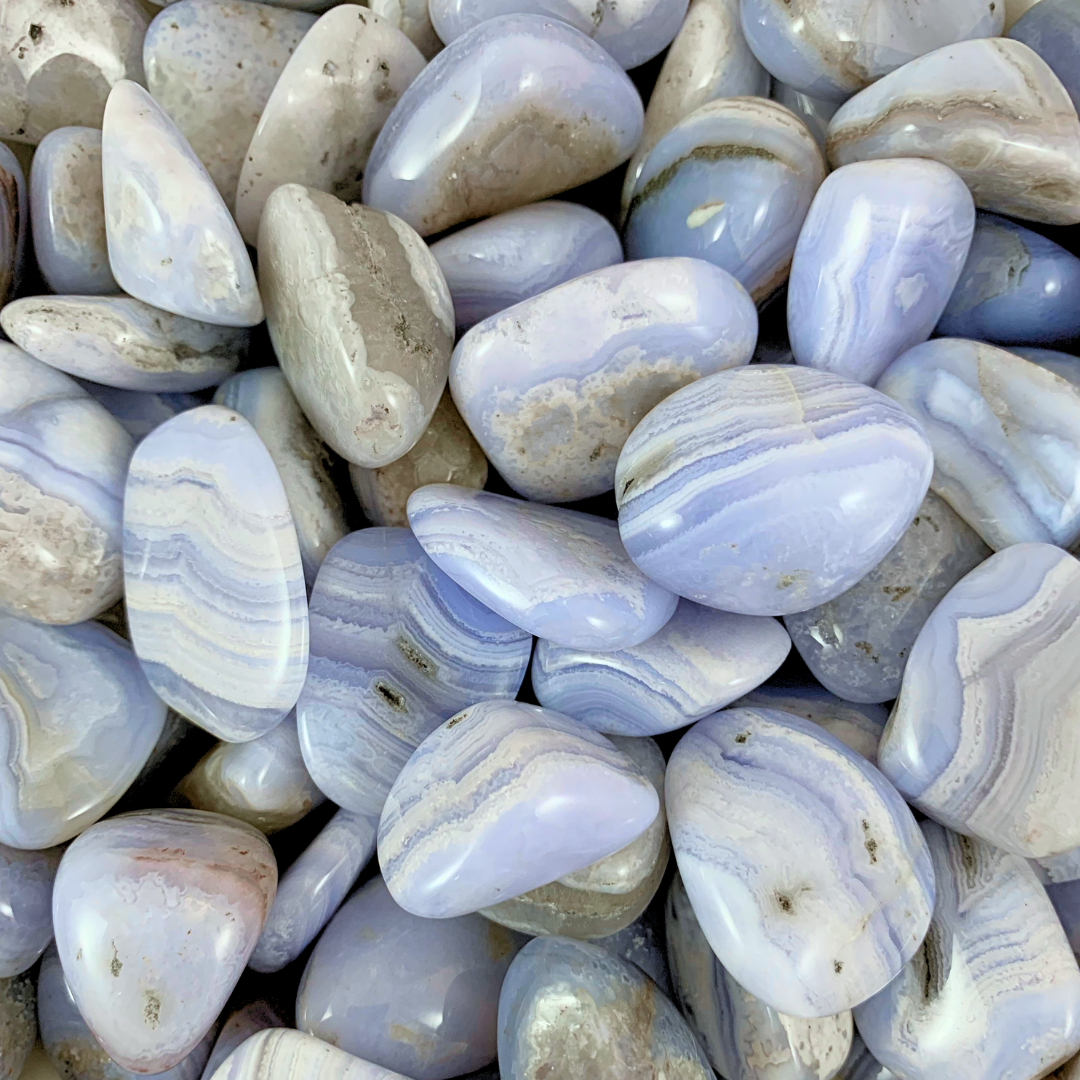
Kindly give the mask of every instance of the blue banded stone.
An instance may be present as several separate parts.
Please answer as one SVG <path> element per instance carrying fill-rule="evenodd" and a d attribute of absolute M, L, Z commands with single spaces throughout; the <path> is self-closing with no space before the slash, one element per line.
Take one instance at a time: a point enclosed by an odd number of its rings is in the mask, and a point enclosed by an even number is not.
<path fill-rule="evenodd" d="M 1029 9 L 1013 25 L 1008 33 L 1008 37 L 1026 44 L 1044 60 L 1063 84 L 1076 108 L 1080 111 L 1080 67 L 1077 62 L 1080 57 L 1080 12 L 1071 0 L 1039 0 L 1039 5 L 1029 5 Z"/>
<path fill-rule="evenodd" d="M 59 848 L 40 850 L 21 850 L 0 843 L 0 978 L 8 978 L 22 973 L 31 967 L 52 940 L 52 924 L 51 901 L 53 883 L 62 852 Z"/>
<path fill-rule="evenodd" d="M 223 1023 L 202 1073 L 201 1080 L 211 1080 L 219 1067 L 237 1047 L 257 1032 L 273 1028 L 282 1028 L 287 1026 L 284 1020 L 270 1003 L 263 999 L 250 1003 L 233 1012 Z"/>

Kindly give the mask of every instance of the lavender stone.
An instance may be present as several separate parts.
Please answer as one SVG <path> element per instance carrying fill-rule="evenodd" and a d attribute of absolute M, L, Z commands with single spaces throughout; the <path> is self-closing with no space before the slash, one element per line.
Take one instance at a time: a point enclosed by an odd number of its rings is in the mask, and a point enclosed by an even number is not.
<path fill-rule="evenodd" d="M 29 851 L 0 844 L 0 978 L 8 978 L 22 973 L 33 965 L 52 939 L 51 899 L 54 880 L 62 852 L 59 848 Z"/>
<path fill-rule="evenodd" d="M 1080 12 L 1071 0 L 1049 0 L 1045 7 L 1030 5 L 1031 10 L 1026 11 L 1008 32 L 1008 36 L 1029 46 L 1047 63 L 1064 86 L 1075 106 L 1080 111 L 1080 69 L 1077 65 L 1077 58 L 1080 51 Z"/>

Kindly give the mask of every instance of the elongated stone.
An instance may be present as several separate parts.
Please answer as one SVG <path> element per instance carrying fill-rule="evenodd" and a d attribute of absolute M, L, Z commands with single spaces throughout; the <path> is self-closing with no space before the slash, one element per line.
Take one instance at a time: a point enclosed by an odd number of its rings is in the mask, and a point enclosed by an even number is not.
<path fill-rule="evenodd" d="M 492 464 L 514 489 L 533 501 L 568 502 L 604 493 L 612 488 L 618 455 L 629 434 L 652 407 L 676 389 L 703 376 L 750 362 L 757 336 L 757 315 L 749 295 L 731 275 L 698 259 L 674 258 L 629 262 L 596 270 L 523 302 L 473 327 L 455 348 L 450 367 L 450 387 L 459 410 Z"/>
<path fill-rule="evenodd" d="M 274 895 L 278 875 L 273 854 L 263 835 L 251 826 L 223 816 L 190 810 L 152 810 L 114 817 L 87 830 L 66 851 L 56 879 L 53 908 L 57 947 L 70 993 L 87 1024 L 108 1055 L 127 1070 L 159 1073 L 181 1062 L 206 1036 L 232 991 L 253 948 Z"/>
<path fill-rule="evenodd" d="M 792 645 L 777 620 L 717 611 L 682 599 L 670 621 L 647 641 L 617 652 L 600 653 L 557 646 L 543 639 L 537 645 L 531 669 L 532 688 L 540 704 L 563 713 L 602 733 L 629 736 L 657 735 L 682 728 L 735 700 L 768 678 L 782 664 Z"/>
<path fill-rule="evenodd" d="M 466 227 L 432 244 L 431 249 L 443 272 L 452 297 L 459 334 L 503 310 L 593 270 L 623 262 L 622 246 L 612 225 L 597 212 L 579 204 L 549 200 L 502 213 Z"/>
<path fill-rule="evenodd" d="M 443 47 L 443 43 L 435 32 L 431 22 L 427 0 L 373 0 L 369 7 L 373 13 L 403 33 L 418 49 L 426 61 L 430 61 Z"/>
<path fill-rule="evenodd" d="M 7 978 L 0 978 L 0 1080 L 13 1080 L 20 1076 L 34 1046 L 37 1033 L 37 1026 L 35 984 L 30 974 Z"/>
<path fill-rule="evenodd" d="M 298 704 L 299 728 L 305 759 L 315 781 L 339 805 L 377 820 L 392 784 L 420 743 L 443 722 L 477 700 L 515 697 L 528 667 L 532 638 L 481 604 L 437 567 L 407 528 L 371 528 L 352 533 L 332 549 L 317 578 L 311 599 L 310 671 Z"/>
<path fill-rule="evenodd" d="M 879 766 L 907 799 L 927 815 L 957 831 L 979 837 L 1007 851 L 1031 857 L 1054 855 L 1080 845 L 1080 678 L 1069 660 L 1080 636 L 1080 562 L 1051 544 L 1023 543 L 998 552 L 953 587 L 926 621 L 911 651 L 900 695 L 879 748 Z"/>
<path fill-rule="evenodd" d="M 623 449 L 615 476 L 620 532 L 630 559 L 656 582 L 701 604 L 746 614 L 775 615 L 804 610 L 830 600 L 852 586 L 887 554 L 913 519 L 926 492 L 933 464 L 930 446 L 918 423 L 881 393 L 826 372 L 803 367 L 756 365 L 715 374 L 669 396 L 636 427 Z"/>
<path fill-rule="evenodd" d="M 151 690 L 128 643 L 94 621 L 70 627 L 43 626 L 9 616 L 0 616 L 0 762 L 0 843 L 22 848 L 47 848 L 70 839 L 109 811 L 142 769 L 164 727 L 166 708 Z"/>
<path fill-rule="evenodd" d="M 856 95 L 839 109 L 830 123 L 827 141 L 828 157 L 834 167 L 865 159 L 919 157 L 931 158 L 954 169 L 969 188 L 977 207 L 1052 225 L 1080 223 L 1080 119 L 1066 91 L 1049 67 L 1027 46 L 1007 39 L 991 38 L 950 45 L 911 61 Z"/>
<path fill-rule="evenodd" d="M 358 815 L 343 809 L 338 811 L 283 875 L 262 931 L 248 965 L 258 972 L 277 972 L 299 956 L 332 917 L 374 853 L 376 846 L 377 823 L 365 815 Z"/>
<path fill-rule="evenodd" d="M 1050 66 L 1069 94 L 1075 107 L 1080 111 L 1080 73 L 1077 69 L 1076 61 L 1080 44 L 1080 14 L 1069 0 L 1050 0 L 1046 7 L 1037 11 L 1031 10 L 1035 5 L 1027 0 L 1023 0 L 1027 7 L 1008 32 L 1008 36 L 1029 46 Z M 1007 7 L 1016 0 L 1010 0 Z"/>
<path fill-rule="evenodd" d="M 486 701 L 462 711 L 424 740 L 396 780 L 382 813 L 378 845 L 380 865 L 393 898 L 408 911 L 429 918 L 446 918 L 479 910 L 583 868 L 625 847 L 655 820 L 660 804 L 655 790 L 638 766 L 604 737 L 557 712 L 517 702 Z"/>
<path fill-rule="evenodd" d="M 605 174 L 629 158 L 642 133 L 643 109 L 639 95 L 623 71 L 602 48 L 563 22 L 530 14 L 500 16 L 477 26 L 439 53 L 402 96 L 375 143 L 364 178 L 363 202 L 400 216 L 424 237 L 473 218 L 486 217 L 552 196 Z"/>
<path fill-rule="evenodd" d="M 504 982 L 499 1005 L 499 1064 L 502 1080 L 598 1080 L 602 1077 L 662 1076 L 676 1080 L 712 1080 L 713 1073 L 696 1039 L 674 1005 L 640 969 L 597 945 L 556 936 L 532 939 L 515 957 Z"/>
<path fill-rule="evenodd" d="M 612 652 L 650 639 L 673 616 L 677 601 L 672 594 L 643 575 L 629 560 L 614 522 L 581 512 L 545 506 L 449 485 L 432 485 L 415 491 L 408 501 L 409 522 L 418 541 L 440 569 L 490 609 L 524 630 L 563 646 Z"/>
<path fill-rule="evenodd" d="M 852 1042 L 853 1026 L 851 1011 L 809 1020 L 785 1015 L 766 1005 L 737 983 L 718 960 L 704 935 L 679 876 L 675 874 L 666 899 L 666 932 L 668 955 L 678 1004 L 716 1071 L 722 1076 L 746 1080 L 818 1080 L 835 1076 L 846 1058 Z"/>
<path fill-rule="evenodd" d="M 290 1080 L 411 1080 L 406 1077 L 355 1057 L 314 1037 L 295 1030 L 282 1028 L 260 1032 L 250 1038 L 233 1053 L 219 1072 L 220 1080 Z"/>
<path fill-rule="evenodd" d="M 23 170 L 13 152 L 6 146 L 0 143 L 0 305 L 6 304 L 18 289 L 23 275 L 29 217 L 27 190 Z"/>
<path fill-rule="evenodd" d="M 777 80 L 773 80 L 771 97 L 790 110 L 800 119 L 810 132 L 821 149 L 825 151 L 828 125 L 839 106 L 840 102 L 835 100 L 812 97 Z"/>
<path fill-rule="evenodd" d="M 409 226 L 392 215 L 360 205 L 349 206 L 327 193 L 290 183 L 276 189 L 265 205 L 259 236 L 259 265 L 270 333 L 279 362 L 305 414 L 330 447 L 354 464 L 373 469 L 398 459 L 415 445 L 432 417 L 445 385 L 454 333 L 453 306 L 442 274 L 426 246 Z"/>
<path fill-rule="evenodd" d="M 1066 548 L 1080 538 L 1080 390 L 1049 371 L 994 346 L 968 340 L 941 338 L 912 348 L 888 368 L 877 387 L 900 403 L 922 426 L 935 454 L 932 487 L 994 550 L 1026 541 L 1052 542 Z"/>
<path fill-rule="evenodd" d="M 855 1010 L 860 1032 L 873 1056 L 894 1072 L 911 1080 L 962 1080 L 987 1077 L 1039 1077 L 1080 1051 L 1080 969 L 1044 892 L 1024 859 L 928 822 L 922 826 L 932 857 L 938 886 L 933 918 L 923 946 L 894 982 Z"/>
<path fill-rule="evenodd" d="M 822 151 L 804 124 L 784 107 L 763 98 L 725 98 L 702 105 L 663 134 L 642 164 L 630 193 L 624 236 L 628 258 L 635 259 L 682 255 L 705 259 L 730 272 L 758 302 L 770 296 L 786 279 L 802 223 L 827 170 Z"/>
<path fill-rule="evenodd" d="M 1080 389 L 1080 357 L 1055 350 L 1022 346 L 1012 346 L 1007 350 L 1050 371 Z"/>
<path fill-rule="evenodd" d="M 260 1031 L 288 1026 L 277 1010 L 267 1001 L 259 1000 L 250 1003 L 233 1012 L 224 1022 L 203 1070 L 201 1080 L 211 1080 L 218 1069 L 235 1049 L 252 1035 Z"/>
<path fill-rule="evenodd" d="M 818 191 L 795 250 L 788 291 L 788 328 L 795 362 L 873 385 L 895 358 L 930 336 L 963 269 L 976 221 L 971 195 L 955 173 L 936 162 L 914 159 L 856 162 L 832 173 Z"/>
<path fill-rule="evenodd" d="M 329 550 L 348 532 L 341 497 L 330 475 L 331 461 L 327 449 L 306 418 L 280 368 L 267 367 L 240 372 L 221 385 L 214 396 L 214 403 L 235 410 L 250 422 L 271 455 L 285 490 L 297 536 L 305 579 L 309 590 L 314 583 L 318 569 Z"/>
<path fill-rule="evenodd" d="M 22 973 L 31 967 L 52 940 L 52 924 L 51 901 L 53 883 L 62 852 L 59 848 L 29 851 L 0 844 L 0 978 L 6 979 Z"/>
<path fill-rule="evenodd" d="M 125 594 L 132 642 L 143 669 L 158 695 L 183 715 L 225 741 L 248 742 L 278 725 L 295 705 L 306 676 L 308 647 L 308 615 L 299 550 L 284 488 L 271 457 L 252 426 L 237 413 L 215 404 L 185 412 L 155 429 L 137 448 L 130 467 L 124 503 Z M 194 572 L 177 576 L 177 561 Z"/>
<path fill-rule="evenodd" d="M 134 82 L 123 81 L 110 94 L 103 122 L 102 147 L 103 190 L 110 266 L 118 285 L 132 296 L 179 315 L 226 326 L 253 326 L 263 320 L 263 310 L 251 262 L 231 215 L 206 170 L 182 134 L 150 95 Z"/>
<path fill-rule="evenodd" d="M 907 805 L 879 772 L 841 742 L 810 722 L 770 709 L 738 707 L 699 721 L 681 740 L 668 762 L 667 807 L 673 846 L 684 885 L 704 933 L 724 968 L 750 993 L 779 1012 L 806 1018 L 830 1016 L 858 1004 L 887 984 L 916 952 L 929 924 L 934 898 L 934 876 L 926 844 Z"/>
<path fill-rule="evenodd" d="M 160 424 L 186 410 L 200 406 L 203 402 L 198 398 L 188 393 L 159 393 L 123 390 L 81 380 L 79 385 L 114 417 L 136 444 Z"/>
<path fill-rule="evenodd" d="M 929 491 L 914 519 L 897 544 L 874 569 L 849 590 L 818 608 L 785 616 L 784 623 L 795 646 L 815 677 L 829 690 L 846 700 L 871 703 L 892 701 L 899 694 L 902 675 L 913 644 L 927 618 L 948 590 L 992 553 L 979 537 L 942 498 Z"/>

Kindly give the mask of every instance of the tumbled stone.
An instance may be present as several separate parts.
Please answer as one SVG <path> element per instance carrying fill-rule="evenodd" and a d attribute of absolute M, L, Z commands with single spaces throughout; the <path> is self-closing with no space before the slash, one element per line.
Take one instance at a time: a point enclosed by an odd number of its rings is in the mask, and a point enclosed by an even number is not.
<path fill-rule="evenodd" d="M 430 61 L 443 47 L 443 43 L 435 32 L 431 22 L 427 0 L 372 0 L 369 6 L 372 12 L 395 28 L 400 30 L 418 49 L 426 61 Z"/>
<path fill-rule="evenodd" d="M 777 80 L 773 80 L 771 97 L 793 112 L 808 129 L 824 153 L 826 147 L 827 129 L 832 117 L 841 103 L 836 100 L 816 98 L 803 93 Z"/>
<path fill-rule="evenodd" d="M 262 735 L 280 723 L 296 703 L 307 672 L 308 616 L 300 554 L 286 494 L 272 457 L 251 425 L 237 413 L 218 405 L 207 405 L 181 414 L 157 428 L 139 444 L 131 461 L 124 501 L 125 594 L 132 644 L 154 691 L 178 712 L 225 741 L 245 742 Z M 178 562 L 191 572 L 177 575 Z"/>
<path fill-rule="evenodd" d="M 0 979 L 0 1080 L 14 1080 L 19 1077 L 34 1045 L 37 1033 L 37 1025 L 35 983 L 29 974 Z"/>
<path fill-rule="evenodd" d="M 355 1057 L 314 1037 L 292 1029 L 281 1028 L 260 1032 L 250 1038 L 228 1059 L 220 1073 L 221 1080 L 331 1080 L 411 1080 L 406 1077 Z"/>
<path fill-rule="evenodd" d="M 856 1030 L 848 1057 L 833 1080 L 897 1080 L 894 1074 L 874 1059 L 866 1047 Z"/>
<path fill-rule="evenodd" d="M 158 393 L 123 390 L 104 386 L 87 381 L 80 381 L 79 385 L 106 409 L 132 438 L 136 444 L 160 424 L 186 410 L 200 406 L 203 402 L 198 398 L 188 393 Z"/>
<path fill-rule="evenodd" d="M 614 934 L 600 939 L 595 939 L 595 943 L 617 956 L 636 965 L 654 982 L 666 996 L 672 997 L 672 990 L 665 948 L 662 904 L 654 901 L 644 914 L 628 926 Z"/>
<path fill-rule="evenodd" d="M 1052 372 L 1071 384 L 1080 389 L 1080 357 L 1055 350 L 1022 346 L 1010 346 L 1008 351 Z"/>
<path fill-rule="evenodd" d="M 514 489 L 533 501 L 568 502 L 600 494 L 612 489 L 618 455 L 631 431 L 650 410 L 673 391 L 705 375 L 750 362 L 757 336 L 757 314 L 749 295 L 729 273 L 696 258 L 646 259 L 602 268 L 525 301 L 474 326 L 456 346 L 450 365 L 450 387 L 459 410 L 492 464 Z"/>
<path fill-rule="evenodd" d="M 585 867 L 627 846 L 654 822 L 660 804 L 655 790 L 640 768 L 603 736 L 556 712 L 518 702 L 486 701 L 462 711 L 424 740 L 396 780 L 383 808 L 378 841 L 380 867 L 393 898 L 406 910 L 428 918 L 447 918 L 488 907 Z"/>
<path fill-rule="evenodd" d="M 306 416 L 330 447 L 354 464 L 373 469 L 397 460 L 416 444 L 432 416 L 445 386 L 454 332 L 453 306 L 441 272 L 426 246 L 409 226 L 392 215 L 361 205 L 348 206 L 330 194 L 289 183 L 276 189 L 266 203 L 259 232 L 259 265 L 270 333 L 278 360 Z"/>
<path fill-rule="evenodd" d="M 1032 10 L 1035 6 L 1035 0 L 1019 0 L 1025 9 L 1008 32 L 1008 37 L 1022 42 L 1032 49 L 1047 63 L 1064 86 L 1076 108 L 1080 111 L 1080 71 L 1077 67 L 1077 58 L 1080 47 L 1080 14 L 1072 0 L 1050 0 L 1037 11 Z M 1006 0 L 1006 8 L 1009 13 L 1018 0 Z"/>
<path fill-rule="evenodd" d="M 15 156 L 7 146 L 0 144 L 0 305 L 6 304 L 19 288 L 23 274 L 29 218 L 27 190 L 23 170 Z"/>
<path fill-rule="evenodd" d="M 53 907 L 57 947 L 69 989 L 80 1013 L 107 1054 L 127 1070 L 158 1073 L 177 1065 L 199 1044 L 213 1024 L 239 978 L 258 936 L 276 888 L 277 872 L 273 853 L 263 835 L 251 826 L 223 816 L 191 810 L 150 810 L 118 816 L 87 829 L 66 851 L 56 879 Z"/>
<path fill-rule="evenodd" d="M 260 1031 L 276 1028 L 284 1028 L 288 1025 L 278 1012 L 268 1001 L 259 1000 L 250 1003 L 233 1012 L 224 1022 L 203 1070 L 201 1080 L 211 1080 L 218 1069 L 235 1049 L 252 1035 Z"/>
<path fill-rule="evenodd" d="M 363 202 L 400 216 L 424 237 L 473 218 L 486 217 L 549 197 L 602 176 L 629 158 L 642 133 L 643 109 L 639 95 L 625 73 L 602 48 L 565 23 L 531 14 L 506 15 L 478 25 L 438 54 L 402 96 L 375 143 L 363 181 Z"/>
<path fill-rule="evenodd" d="M 52 939 L 52 923 L 51 902 L 53 883 L 62 852 L 59 848 L 40 850 L 21 850 L 0 843 L 0 978 L 8 978 L 22 973 L 33 965 Z"/>

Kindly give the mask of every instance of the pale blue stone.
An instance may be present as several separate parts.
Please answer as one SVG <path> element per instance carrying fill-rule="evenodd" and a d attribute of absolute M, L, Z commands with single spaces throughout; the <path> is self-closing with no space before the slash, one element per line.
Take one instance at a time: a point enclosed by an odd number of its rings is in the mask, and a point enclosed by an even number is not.
<path fill-rule="evenodd" d="M 1076 356 L 1056 350 L 1022 346 L 1012 346 L 1007 350 L 1050 371 L 1080 389 L 1080 359 Z"/>
<path fill-rule="evenodd" d="M 1074 953 L 1080 958 L 1080 879 L 1066 882 L 1046 884 L 1045 888 Z"/>
<path fill-rule="evenodd" d="M 1076 107 L 1080 112 L 1080 12 L 1074 0 L 1041 0 L 1038 4 L 1028 10 L 1009 30 L 1008 36 L 1029 46 L 1047 63 L 1064 86 Z"/>
<path fill-rule="evenodd" d="M 1031 860 L 1031 864 L 1036 873 L 1044 884 L 1065 883 L 1080 880 L 1080 846 L 1055 855 L 1047 856 Z"/>
<path fill-rule="evenodd" d="M 219 1067 L 239 1045 L 256 1032 L 274 1028 L 284 1028 L 288 1026 L 275 1008 L 267 1001 L 259 1000 L 248 1004 L 233 1012 L 224 1022 L 202 1073 L 201 1080 L 211 1080 Z"/>
<path fill-rule="evenodd" d="M 788 328 L 795 361 L 871 385 L 897 356 L 930 336 L 964 267 L 975 223 L 974 203 L 965 185 L 949 168 L 932 161 L 908 159 L 852 163 L 832 173 L 819 189 L 795 248 L 788 293 Z"/>
<path fill-rule="evenodd" d="M 78 380 L 79 385 L 105 408 L 131 436 L 136 444 L 160 424 L 184 411 L 200 406 L 203 402 L 196 396 L 186 393 L 160 393 L 124 390 L 100 385 L 86 380 Z"/>
<path fill-rule="evenodd" d="M 378 846 L 380 866 L 394 899 L 407 910 L 427 918 L 446 918 L 486 908 L 586 867 L 632 842 L 655 820 L 660 806 L 656 791 L 639 767 L 602 735 L 557 712 L 518 702 L 486 701 L 464 710 L 430 735 L 416 751 L 392 787 L 380 821 Z"/>
<path fill-rule="evenodd" d="M 826 143 L 826 136 L 829 123 L 839 106 L 839 101 L 812 97 L 777 80 L 773 80 L 771 97 L 792 111 L 806 126 L 824 153 Z"/>
<path fill-rule="evenodd" d="M 281 877 L 275 898 L 249 964 L 255 971 L 272 972 L 280 970 L 301 954 L 331 918 L 355 883 L 376 849 L 377 821 L 341 808 Z"/>
<path fill-rule="evenodd" d="M 622 930 L 603 938 L 594 939 L 593 943 L 602 947 L 624 960 L 631 962 L 643 971 L 660 989 L 668 997 L 672 996 L 671 979 L 668 966 L 663 923 L 662 897 L 658 897 L 644 913 Z"/>
<path fill-rule="evenodd" d="M 351 534 L 334 546 L 320 570 L 310 601 L 311 638 L 308 676 L 298 703 L 299 728 L 305 760 L 317 784 L 339 805 L 377 821 L 388 791 L 415 749 L 435 728 L 468 705 L 490 698 L 514 698 L 529 664 L 532 638 L 480 603 L 438 568 L 407 528 L 368 528 Z"/>
<path fill-rule="evenodd" d="M 179 415 L 159 427 L 140 443 L 131 462 L 124 502 L 125 597 L 132 643 L 153 688 L 175 710 L 225 741 L 243 742 L 260 736 L 281 722 L 295 704 L 306 674 L 308 654 L 308 616 L 301 558 L 286 494 L 271 456 L 247 419 L 220 405 L 207 405 Z"/>
<path fill-rule="evenodd" d="M 643 107 L 637 91 L 624 72 L 601 47 L 562 22 L 532 14 L 505 15 L 480 24 L 439 53 L 403 94 L 376 140 L 363 178 L 363 203 L 398 215 L 424 237 L 473 218 L 486 217 L 540 200 L 602 176 L 630 157 L 642 134 Z"/>
<path fill-rule="evenodd" d="M 894 1074 L 874 1059 L 857 1032 L 853 1037 L 851 1049 L 847 1058 L 834 1080 L 897 1080 Z"/>
<path fill-rule="evenodd" d="M 675 595 L 645 577 L 629 560 L 614 522 L 581 512 L 520 501 L 500 495 L 449 485 L 428 485 L 411 494 L 408 503 L 409 522 L 419 543 L 440 569 L 489 608 L 518 627 L 560 645 L 597 651 L 614 651 L 640 643 L 655 634 L 673 615 L 677 602 Z"/>
<path fill-rule="evenodd" d="M 676 392 L 655 408 L 632 433 L 620 456 L 616 478 L 620 533 L 630 558 L 654 581 L 701 604 L 746 614 L 776 615 L 809 609 L 846 591 L 885 556 L 911 522 L 927 490 L 934 461 L 920 424 L 878 391 L 823 371 L 797 366 L 755 365 L 717 373 Z"/>
<path fill-rule="evenodd" d="M 855 1010 L 859 1031 L 874 1058 L 906 1080 L 1033 1080 L 1068 1059 L 1080 1049 L 1080 969 L 1045 893 L 1025 860 L 927 822 L 923 826 L 938 883 L 933 919 L 921 949 L 889 986 Z"/>
<path fill-rule="evenodd" d="M 785 282 L 805 216 L 827 172 L 823 153 L 806 126 L 784 107 L 763 98 L 727 98 L 703 104 L 661 137 L 647 156 L 631 190 L 624 235 L 628 259 L 681 255 L 705 259 L 730 272 L 758 302 L 766 298 Z"/>
<path fill-rule="evenodd" d="M 811 722 L 773 709 L 736 708 L 699 721 L 680 741 L 669 760 L 666 789 L 669 826 L 680 874 L 704 934 L 722 964 L 743 988 L 779 1012 L 809 1018 L 833 1015 L 864 1001 L 895 977 L 918 948 L 929 924 L 934 898 L 934 876 L 927 847 L 909 808 L 880 772 L 844 744 Z"/>
<path fill-rule="evenodd" d="M 459 342 L 451 359 L 449 381 L 455 404 L 490 461 L 512 488 L 533 501 L 572 502 L 611 490 L 618 455 L 630 431 L 663 397 L 704 375 L 749 362 L 759 330 L 756 311 L 744 288 L 727 272 L 699 259 L 665 258 L 628 262 L 594 271 L 523 302 L 473 327 Z"/>
<path fill-rule="evenodd" d="M 780 667 L 790 650 L 791 641 L 776 619 L 727 613 L 682 600 L 670 621 L 647 641 L 617 652 L 600 653 L 558 646 L 542 639 L 537 645 L 531 669 L 532 688 L 540 704 L 563 713 L 602 733 L 632 736 L 656 735 L 681 728 L 725 706 L 764 681 Z"/>
<path fill-rule="evenodd" d="M 562 283 L 602 267 L 622 262 L 623 252 L 617 233 L 608 220 L 595 211 L 574 203 L 551 200 L 508 211 L 464 228 L 432 244 L 431 251 L 443 272 L 451 294 L 459 333 L 507 308 Z"/>
<path fill-rule="evenodd" d="M 29 218 L 27 187 L 23 171 L 14 153 L 5 145 L 0 142 L 0 306 L 6 303 L 18 290 L 23 275 Z"/>
<path fill-rule="evenodd" d="M 53 882 L 62 852 L 59 848 L 27 851 L 0 844 L 0 978 L 8 978 L 21 973 L 33 965 L 52 939 L 51 899 Z"/>
<path fill-rule="evenodd" d="M 352 1054 L 417 1080 L 448 1080 L 490 1063 L 496 1057 L 496 1026 L 499 992 L 507 968 L 526 938 L 474 913 L 450 919 L 423 919 L 398 907 L 381 878 L 375 878 L 360 889 L 338 912 L 323 933 L 308 962 L 297 993 L 296 1010 L 297 1027 Z"/>

